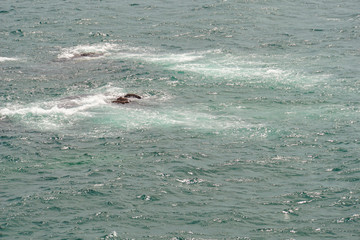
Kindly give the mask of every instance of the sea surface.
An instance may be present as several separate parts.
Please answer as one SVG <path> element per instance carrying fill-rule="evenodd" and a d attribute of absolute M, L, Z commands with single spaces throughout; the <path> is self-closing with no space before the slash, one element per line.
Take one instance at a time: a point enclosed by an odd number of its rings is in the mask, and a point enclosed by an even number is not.
<path fill-rule="evenodd" d="M 279 0 L 148 0 L 0 0 L 0 238 L 7 239 L 313 239 L 360 239 L 360 0 Z M 113 100 L 128 93 L 139 94 L 143 99 L 132 99 L 129 104 L 113 104 Z"/>

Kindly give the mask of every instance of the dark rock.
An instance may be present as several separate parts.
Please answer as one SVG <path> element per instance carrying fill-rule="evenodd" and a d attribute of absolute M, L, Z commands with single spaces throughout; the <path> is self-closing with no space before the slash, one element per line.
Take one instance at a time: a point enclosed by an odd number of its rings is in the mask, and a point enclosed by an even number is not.
<path fill-rule="evenodd" d="M 140 96 L 135 94 L 130 93 L 128 94 L 127 94 L 123 97 L 118 97 L 116 100 L 112 101 L 112 103 L 123 104 L 132 102 L 128 99 L 130 98 L 134 98 L 141 99 L 141 97 Z"/>
<path fill-rule="evenodd" d="M 86 53 L 74 54 L 75 55 L 71 58 L 75 58 L 88 57 L 99 57 L 104 55 L 104 53 L 88 52 L 84 52 Z"/>
<path fill-rule="evenodd" d="M 130 102 L 128 98 L 122 97 L 120 97 L 115 100 L 111 102 L 113 103 L 122 104 L 129 103 Z"/>
<path fill-rule="evenodd" d="M 131 93 L 126 94 L 124 97 L 127 98 L 134 98 L 141 99 L 141 97 L 139 95 Z"/>

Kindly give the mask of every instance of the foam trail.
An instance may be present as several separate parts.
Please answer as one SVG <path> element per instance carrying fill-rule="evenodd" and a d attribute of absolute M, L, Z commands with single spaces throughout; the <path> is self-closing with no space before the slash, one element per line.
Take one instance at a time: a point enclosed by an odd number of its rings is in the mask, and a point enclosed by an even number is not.
<path fill-rule="evenodd" d="M 113 58 L 128 59 L 132 59 L 145 61 L 151 63 L 158 64 L 162 64 L 166 66 L 171 65 L 182 63 L 192 62 L 197 61 L 206 57 L 208 53 L 220 52 L 218 50 L 216 51 L 193 52 L 179 53 L 165 53 L 155 49 L 149 48 L 140 48 L 128 47 L 125 45 L 117 48 L 114 53 Z"/>
<path fill-rule="evenodd" d="M 285 69 L 273 61 L 266 61 L 260 60 L 255 56 L 238 56 L 224 52 L 218 49 L 203 51 L 197 51 L 182 53 L 168 53 L 149 48 L 135 48 L 122 45 L 114 49 L 111 58 L 130 59 L 144 61 L 153 64 L 161 65 L 162 68 L 174 71 L 178 71 L 189 72 L 201 75 L 207 77 L 206 81 L 213 81 L 215 82 L 222 81 L 266 83 L 272 85 L 284 84 L 301 88 L 311 88 L 320 82 L 325 81 L 329 77 L 320 75 L 315 78 L 304 73 L 300 73 L 290 69 Z"/>
<path fill-rule="evenodd" d="M 108 104 L 111 100 L 117 96 L 125 93 L 122 88 L 115 87 L 108 85 L 103 87 L 96 89 L 88 94 L 76 94 L 63 97 L 63 98 L 40 102 L 36 102 L 23 105 L 21 104 L 12 104 L 0 109 L 0 115 L 8 116 L 21 115 L 25 115 L 29 114 L 34 115 L 44 115 L 59 114 L 67 116 L 76 115 L 76 114 L 87 115 L 89 111 L 93 108 L 100 107 Z"/>
<path fill-rule="evenodd" d="M 291 82 L 294 78 L 288 77 L 292 75 L 291 71 L 286 71 L 279 68 L 270 63 L 266 63 L 252 59 L 248 60 L 243 57 L 223 53 L 221 50 L 217 49 L 205 51 L 198 51 L 183 53 L 163 53 L 153 49 L 139 48 L 127 48 L 125 45 L 116 49 L 113 53 L 112 58 L 129 59 L 145 61 L 152 64 L 160 65 L 164 68 L 174 71 L 179 71 L 190 72 L 208 77 L 207 81 L 238 80 L 246 81 L 247 79 L 256 77 L 262 80 L 274 80 L 278 82 L 283 82 L 287 83 Z"/>
<path fill-rule="evenodd" d="M 98 93 L 94 93 L 83 95 L 75 95 L 49 101 L 31 103 L 23 105 L 19 104 L 0 108 L 0 119 L 7 117 L 20 121 L 26 125 L 37 128 L 54 130 L 59 128 L 65 129 L 75 124 L 80 124 L 85 121 L 89 121 L 93 124 L 97 124 L 101 128 L 108 129 L 110 125 L 111 129 L 124 129 L 128 130 L 141 129 L 145 129 L 161 127 L 192 129 L 201 129 L 212 132 L 222 132 L 233 131 L 233 129 L 248 129 L 258 127 L 247 123 L 234 115 L 224 116 L 217 116 L 205 111 L 200 110 L 198 111 L 186 108 L 175 110 L 159 104 L 154 104 L 154 96 L 143 94 L 143 99 L 139 100 L 134 99 L 132 103 L 127 105 L 110 104 L 116 96 L 125 94 L 124 90 L 109 85 L 95 90 Z M 155 96 L 158 102 L 168 101 L 167 97 L 161 97 Z"/>
<path fill-rule="evenodd" d="M 154 63 L 157 64 L 165 64 L 165 65 L 182 63 L 191 62 L 204 58 L 204 56 L 200 54 L 193 53 L 175 54 L 166 54 L 144 53 L 137 53 L 139 54 L 133 53 L 132 54 L 126 53 L 122 53 L 121 55 L 126 57 L 144 60 L 148 62 Z"/>
<path fill-rule="evenodd" d="M 58 56 L 58 59 L 83 59 L 87 60 L 105 57 L 112 59 L 127 59 L 147 62 L 151 64 L 159 65 L 164 69 L 175 71 L 188 72 L 194 73 L 206 77 L 204 78 L 194 78 L 198 81 L 214 82 L 225 81 L 231 84 L 237 83 L 260 84 L 267 84 L 275 87 L 284 85 L 292 87 L 303 88 L 311 88 L 320 82 L 326 80 L 326 76 L 309 77 L 305 74 L 299 73 L 290 69 L 286 70 L 274 63 L 257 60 L 256 56 L 236 56 L 217 49 L 205 51 L 197 51 L 182 53 L 168 53 L 157 49 L 141 47 L 133 47 L 123 44 L 102 43 L 93 45 L 81 45 L 69 48 L 64 48 Z"/>
<path fill-rule="evenodd" d="M 69 97 L 63 98 L 63 99 L 45 102 L 32 103 L 24 105 L 19 104 L 3 107 L 5 108 L 0 108 L 0 114 L 1 118 L 10 117 L 21 121 L 27 124 L 40 128 L 44 128 L 48 129 L 61 127 L 70 122 L 75 122 L 79 119 L 92 116 L 92 109 L 95 109 L 107 104 L 111 96 L 100 94 L 96 94 L 92 95 L 88 95 Z"/>
<path fill-rule="evenodd" d="M 250 124 L 238 117 L 233 115 L 225 116 L 217 116 L 209 112 L 195 111 L 191 109 L 177 109 L 175 110 L 167 108 L 158 108 L 154 109 L 153 106 L 147 106 L 145 102 L 145 105 L 124 105 L 120 106 L 114 105 L 109 105 L 108 113 L 100 115 L 98 115 L 95 121 L 101 124 L 121 129 L 131 130 L 135 129 L 162 128 L 173 128 L 178 129 L 199 130 L 201 129 L 205 131 L 216 132 L 225 132 L 232 131 L 235 129 L 246 129 L 257 128 L 260 126 Z M 145 97 L 141 102 L 148 100 Z"/>
<path fill-rule="evenodd" d="M 122 45 L 106 43 L 100 43 L 102 44 L 88 45 L 80 45 L 69 48 L 64 48 L 58 56 L 58 59 L 95 59 L 105 56 L 114 59 L 127 59 L 144 61 L 149 63 L 161 65 L 164 68 L 176 71 L 184 71 L 191 72 L 208 76 L 226 78 L 231 77 L 235 78 L 240 76 L 243 77 L 247 75 L 267 75 L 271 74 L 271 71 L 265 72 L 272 69 L 263 69 L 264 63 L 258 62 L 245 61 L 238 57 L 228 54 L 224 54 L 221 50 L 217 49 L 206 51 L 179 53 L 168 53 L 157 50 L 157 49 L 141 47 L 132 47 L 124 44 Z M 90 54 L 90 53 L 95 55 L 89 57 L 85 56 L 81 56 L 81 54 Z"/>
<path fill-rule="evenodd" d="M 16 61 L 20 60 L 20 59 L 12 57 L 8 58 L 10 57 L 0 57 L 0 62 L 11 61 Z"/>

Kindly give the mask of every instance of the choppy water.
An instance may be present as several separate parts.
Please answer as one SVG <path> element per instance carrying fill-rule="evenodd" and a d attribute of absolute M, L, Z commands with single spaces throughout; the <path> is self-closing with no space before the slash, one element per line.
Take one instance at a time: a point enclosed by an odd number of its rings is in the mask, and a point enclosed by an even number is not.
<path fill-rule="evenodd" d="M 0 170 L 1 177 L 0 200 L 0 237 L 7 239 L 358 239 L 360 235 L 360 161 L 359 157 L 360 107 L 360 4 L 358 0 L 340 1 L 240 1 L 117 1 L 113 0 L 23 1 L 1 0 L 0 7 Z M 126 105 L 111 104 L 112 100 L 129 92 L 141 95 L 143 99 L 136 99 Z"/>

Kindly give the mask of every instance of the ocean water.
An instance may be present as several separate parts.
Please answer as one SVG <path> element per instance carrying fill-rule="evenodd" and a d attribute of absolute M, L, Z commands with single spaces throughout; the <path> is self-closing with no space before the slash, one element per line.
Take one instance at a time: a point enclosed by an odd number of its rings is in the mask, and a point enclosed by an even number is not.
<path fill-rule="evenodd" d="M 316 239 L 360 239 L 360 4 L 358 0 L 339 1 L 331 0 L 306 1 L 244 0 L 160 0 L 139 1 L 131 0 L 46 0 L 1 0 L 0 9 L 0 238 L 5 239 Z M 113 104 L 112 100 L 127 93 L 135 93 L 143 97 L 128 104 Z"/>

